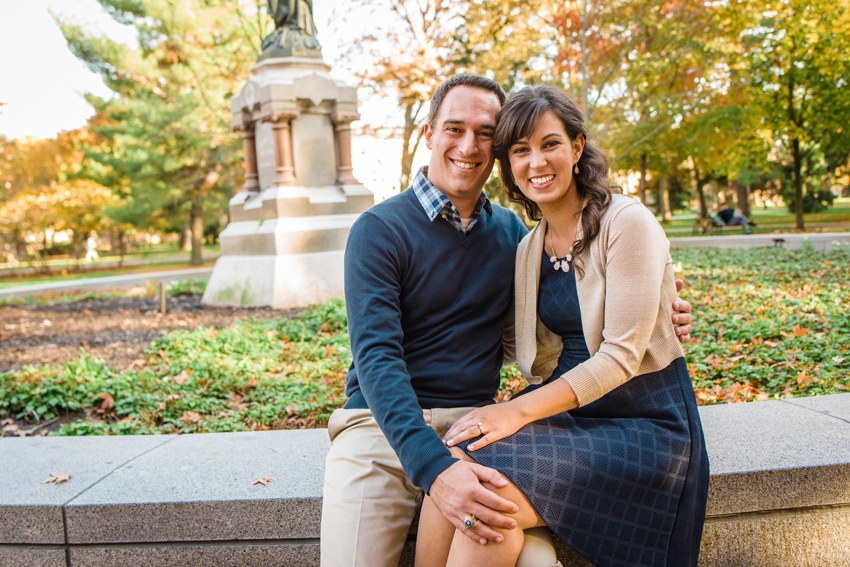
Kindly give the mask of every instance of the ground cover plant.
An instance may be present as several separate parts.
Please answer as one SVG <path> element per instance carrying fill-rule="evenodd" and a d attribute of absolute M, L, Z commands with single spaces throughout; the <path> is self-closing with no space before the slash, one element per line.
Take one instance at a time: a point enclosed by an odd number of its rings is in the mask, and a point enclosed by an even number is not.
<path fill-rule="evenodd" d="M 700 404 L 774 399 L 845 392 L 850 386 L 850 257 L 847 246 L 830 252 L 816 252 L 810 249 L 788 250 L 778 248 L 722 249 L 706 248 L 673 250 L 673 258 L 681 267 L 687 290 L 684 295 L 694 306 L 698 328 L 694 343 L 686 347 L 690 372 Z"/>
<path fill-rule="evenodd" d="M 224 329 L 200 328 L 174 331 L 152 341 L 143 358 L 123 372 L 110 368 L 104 361 L 81 350 L 80 356 L 67 364 L 25 368 L 0 375 L 0 416 L 48 421 L 65 413 L 87 411 L 89 418 L 61 426 L 60 435 L 179 433 L 257 430 L 315 426 L 325 421 L 333 409 L 343 403 L 345 375 L 350 362 L 344 306 L 340 299 L 323 304 L 293 319 L 282 318 L 239 321 Z"/>
<path fill-rule="evenodd" d="M 69 414 L 79 414 L 78 420 L 62 425 L 58 435 L 186 433 L 322 427 L 333 410 L 343 404 L 346 373 L 351 360 L 343 301 L 336 299 L 293 316 L 250 319 L 219 329 L 204 327 L 173 331 L 153 340 L 142 357 L 121 371 L 85 351 L 67 364 L 28 367 L 0 374 L 0 422 L 13 418 L 39 424 Z M 744 250 L 692 249 L 673 250 L 674 261 L 688 285 L 683 296 L 693 303 L 698 324 L 694 342 L 686 347 L 690 372 L 700 404 L 728 403 L 836 393 L 850 389 L 850 309 L 846 300 L 850 279 L 850 252 L 846 248 L 828 252 L 765 248 Z M 499 400 L 507 399 L 525 385 L 515 367 L 503 370 Z"/>

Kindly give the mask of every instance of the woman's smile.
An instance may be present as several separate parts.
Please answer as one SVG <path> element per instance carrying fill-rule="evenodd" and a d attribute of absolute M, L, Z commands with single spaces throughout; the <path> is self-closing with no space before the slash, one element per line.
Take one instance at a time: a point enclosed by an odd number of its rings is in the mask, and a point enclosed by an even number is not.
<path fill-rule="evenodd" d="M 549 187 L 553 181 L 556 177 L 555 173 L 550 175 L 531 177 L 529 180 L 530 184 L 537 189 L 543 189 Z"/>

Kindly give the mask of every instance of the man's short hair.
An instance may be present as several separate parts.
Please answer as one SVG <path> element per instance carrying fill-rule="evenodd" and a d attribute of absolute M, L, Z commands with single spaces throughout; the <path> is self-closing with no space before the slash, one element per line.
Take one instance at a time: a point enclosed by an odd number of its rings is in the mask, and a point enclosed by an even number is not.
<path fill-rule="evenodd" d="M 501 86 L 493 80 L 482 76 L 466 74 L 459 74 L 452 77 L 443 83 L 437 88 L 432 97 L 429 111 L 428 122 L 433 129 L 434 127 L 443 101 L 450 90 L 455 87 L 460 86 L 465 86 L 482 89 L 491 92 L 496 95 L 499 100 L 501 106 L 505 104 L 507 96 Z"/>

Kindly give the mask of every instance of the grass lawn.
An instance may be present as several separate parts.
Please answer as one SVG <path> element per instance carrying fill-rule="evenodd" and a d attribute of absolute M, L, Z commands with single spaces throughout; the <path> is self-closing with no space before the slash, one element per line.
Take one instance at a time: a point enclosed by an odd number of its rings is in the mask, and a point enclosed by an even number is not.
<path fill-rule="evenodd" d="M 843 232 L 850 231 L 850 198 L 835 199 L 833 206 L 822 212 L 803 215 L 806 228 L 806 232 Z M 796 223 L 794 213 L 788 212 L 787 207 L 764 208 L 752 208 L 752 219 L 758 224 L 750 229 L 755 233 L 796 232 Z M 696 216 L 693 212 L 674 215 L 672 222 L 662 224 L 668 237 L 683 236 L 692 236 L 692 230 Z M 721 231 L 717 231 L 711 235 L 732 234 L 741 234 L 741 227 L 727 227 Z"/>
<path fill-rule="evenodd" d="M 0 268 L 0 278 L 4 277 L 3 273 L 20 268 L 41 268 L 47 266 L 54 270 L 65 268 L 74 268 L 78 265 L 87 269 L 96 269 L 99 264 L 111 264 L 119 261 L 120 257 L 116 255 L 107 255 L 102 251 L 99 259 L 91 262 L 86 262 L 82 259 L 76 260 L 68 258 L 52 259 L 45 263 L 37 262 L 22 262 L 13 267 L 3 264 Z M 149 260 L 154 262 L 158 259 L 169 258 L 180 258 L 185 257 L 187 261 L 191 258 L 191 251 L 180 250 L 175 244 L 167 244 L 124 255 L 124 262 L 130 261 Z M 220 247 L 218 243 L 211 245 L 204 245 L 202 251 L 204 257 L 220 255 Z"/>
<path fill-rule="evenodd" d="M 60 275 L 47 277 L 24 279 L 12 279 L 0 280 L 0 290 L 18 287 L 47 283 L 77 280 L 92 280 L 111 276 L 140 274 L 163 271 L 173 271 L 192 268 L 213 267 L 216 262 L 212 261 L 205 262 L 202 266 L 191 266 L 185 261 L 172 261 L 159 263 L 153 262 L 140 265 L 105 270 L 92 273 Z"/>
<path fill-rule="evenodd" d="M 91 417 L 62 427 L 60 435 L 182 433 L 253 430 L 322 426 L 334 409 L 343 405 L 346 372 L 351 360 L 343 301 L 334 300 L 306 311 L 301 317 L 243 321 L 218 331 L 206 328 L 172 332 L 153 341 L 143 360 L 122 373 L 81 351 L 80 356 L 65 365 L 34 367 L 0 374 L 0 416 L 41 420 L 86 409 Z M 695 249 L 674 250 L 674 262 L 680 262 L 687 286 L 683 297 L 693 304 L 696 319 L 695 342 L 685 348 L 699 404 L 728 403 L 836 393 L 850 389 L 850 301 L 850 250 L 823 252 L 769 248 L 739 250 Z M 524 385 L 515 367 L 503 370 L 502 399 Z"/>

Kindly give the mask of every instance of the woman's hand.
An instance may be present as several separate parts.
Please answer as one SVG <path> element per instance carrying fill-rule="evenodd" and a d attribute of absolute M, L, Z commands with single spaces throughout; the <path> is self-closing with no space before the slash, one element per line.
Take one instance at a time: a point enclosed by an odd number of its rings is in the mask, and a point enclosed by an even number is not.
<path fill-rule="evenodd" d="M 466 447 L 470 452 L 514 434 L 526 424 L 576 408 L 579 404 L 574 390 L 566 380 L 560 378 L 507 402 L 477 408 L 459 419 L 449 430 L 443 438 L 444 442 L 450 447 L 467 440 L 483 435 L 482 439 Z"/>
<path fill-rule="evenodd" d="M 470 451 L 483 447 L 493 442 L 512 435 L 529 422 L 522 415 L 517 404 L 509 401 L 475 409 L 458 420 L 449 430 L 443 438 L 444 443 L 449 447 L 454 446 L 461 442 L 478 437 L 483 433 L 484 437 L 468 447 Z"/>

